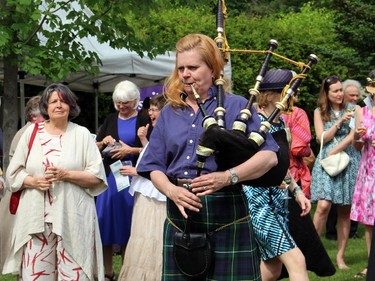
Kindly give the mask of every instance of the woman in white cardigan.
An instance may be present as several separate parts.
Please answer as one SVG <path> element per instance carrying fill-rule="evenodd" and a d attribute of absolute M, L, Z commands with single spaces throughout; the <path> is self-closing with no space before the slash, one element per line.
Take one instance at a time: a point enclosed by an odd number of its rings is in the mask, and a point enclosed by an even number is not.
<path fill-rule="evenodd" d="M 104 280 L 101 240 L 99 232 L 95 206 L 94 197 L 104 191 L 107 187 L 105 174 L 100 153 L 90 133 L 86 128 L 69 121 L 78 116 L 80 112 L 75 96 L 67 86 L 60 84 L 52 84 L 45 89 L 40 102 L 40 110 L 46 121 L 38 124 L 34 140 L 29 151 L 29 147 L 35 127 L 31 125 L 22 136 L 7 170 L 7 178 L 11 192 L 23 190 L 17 212 L 12 238 L 11 252 L 4 265 L 3 273 L 19 274 L 23 281 L 32 280 L 39 276 L 44 276 L 45 280 L 55 280 L 55 276 L 60 280 L 94 280 L 95 276 L 100 280 Z"/>

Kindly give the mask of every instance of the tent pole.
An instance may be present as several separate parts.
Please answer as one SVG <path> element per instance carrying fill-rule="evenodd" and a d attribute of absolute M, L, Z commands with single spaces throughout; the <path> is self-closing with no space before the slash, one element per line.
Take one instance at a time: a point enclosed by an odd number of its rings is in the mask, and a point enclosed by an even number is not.
<path fill-rule="evenodd" d="M 94 87 L 95 101 L 95 132 L 93 133 L 97 134 L 99 124 L 98 126 L 98 92 L 99 84 L 98 82 L 94 82 L 93 87 Z"/>

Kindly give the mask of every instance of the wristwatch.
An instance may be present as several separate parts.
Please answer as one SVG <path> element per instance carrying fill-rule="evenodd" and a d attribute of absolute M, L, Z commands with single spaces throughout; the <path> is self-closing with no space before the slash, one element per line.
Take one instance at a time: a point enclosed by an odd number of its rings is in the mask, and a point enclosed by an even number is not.
<path fill-rule="evenodd" d="M 231 185 L 234 185 L 238 183 L 239 182 L 239 178 L 237 174 L 236 175 L 236 171 L 232 168 L 228 170 L 230 173 L 230 181 Z"/>

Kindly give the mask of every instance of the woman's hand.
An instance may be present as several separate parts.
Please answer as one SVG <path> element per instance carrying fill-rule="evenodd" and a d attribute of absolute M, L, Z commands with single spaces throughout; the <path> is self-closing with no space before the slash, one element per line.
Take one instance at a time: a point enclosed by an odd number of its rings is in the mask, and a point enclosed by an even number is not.
<path fill-rule="evenodd" d="M 109 146 L 107 145 L 113 146 L 115 142 L 115 139 L 110 135 L 106 136 L 102 141 L 96 143 L 99 149 L 102 150 L 107 146 Z"/>
<path fill-rule="evenodd" d="M 365 134 L 366 134 L 367 130 L 367 128 L 361 127 L 360 127 L 356 129 L 354 133 L 354 140 L 358 140 L 362 139 Z"/>
<path fill-rule="evenodd" d="M 288 185 L 283 179 L 282 183 L 276 188 L 283 190 L 289 187 L 289 183 Z"/>
<path fill-rule="evenodd" d="M 44 176 L 40 177 L 36 177 L 28 176 L 32 179 L 27 183 L 30 183 L 26 186 L 24 187 L 29 188 L 33 188 L 44 192 L 45 191 L 49 190 L 52 186 L 52 182 L 49 177 Z"/>
<path fill-rule="evenodd" d="M 145 146 L 146 145 L 148 141 L 147 139 L 147 135 L 149 127 L 149 124 L 146 124 L 146 126 L 143 126 L 138 129 L 137 134 L 143 146 Z"/>
<path fill-rule="evenodd" d="M 129 165 L 124 165 L 126 166 L 122 166 L 119 171 L 120 171 L 120 174 L 124 176 L 134 176 L 138 175 L 135 167 L 133 167 Z"/>
<path fill-rule="evenodd" d="M 54 166 L 48 166 L 45 172 L 45 178 L 51 185 L 53 182 L 62 181 L 69 182 L 84 188 L 95 188 L 97 185 L 102 183 L 102 180 L 93 175 L 87 171 L 83 170 L 67 170 Z"/>
<path fill-rule="evenodd" d="M 230 185 L 229 181 L 230 175 L 229 171 L 225 171 L 223 172 L 215 172 L 203 175 L 193 179 L 191 183 L 192 192 L 196 194 L 199 198 L 206 195 L 211 194 L 221 189 L 226 186 Z"/>
<path fill-rule="evenodd" d="M 340 126 L 344 123 L 348 121 L 352 118 L 354 113 L 352 112 L 347 112 L 337 121 L 337 125 Z"/>
<path fill-rule="evenodd" d="M 64 169 L 54 166 L 48 166 L 45 172 L 45 177 L 49 182 L 62 181 L 66 178 L 67 171 Z"/>
<path fill-rule="evenodd" d="M 186 218 L 188 217 L 186 210 L 187 209 L 194 212 L 199 212 L 200 208 L 202 208 L 201 200 L 198 196 L 194 194 L 186 188 L 177 186 L 176 186 L 169 188 L 167 196 L 174 202 L 185 219 Z"/>
<path fill-rule="evenodd" d="M 132 154 L 132 150 L 133 148 L 122 141 L 120 139 L 119 142 L 121 144 L 121 148 L 115 149 L 112 150 L 112 154 L 113 153 L 111 158 L 114 159 L 122 159 L 131 154 Z"/>
<path fill-rule="evenodd" d="M 306 198 L 303 191 L 301 190 L 297 190 L 296 193 L 295 198 L 297 202 L 302 210 L 300 216 L 306 216 L 311 210 L 311 204 L 310 200 Z"/>
<path fill-rule="evenodd" d="M 170 181 L 167 176 L 163 172 L 158 170 L 153 170 L 150 174 L 151 179 L 155 187 L 164 194 L 171 200 L 175 203 L 183 217 L 187 218 L 188 216 L 185 210 L 190 210 L 194 212 L 198 212 L 202 206 L 200 198 L 191 192 L 188 188 L 177 186 Z M 186 182 L 190 182 L 187 179 Z"/>

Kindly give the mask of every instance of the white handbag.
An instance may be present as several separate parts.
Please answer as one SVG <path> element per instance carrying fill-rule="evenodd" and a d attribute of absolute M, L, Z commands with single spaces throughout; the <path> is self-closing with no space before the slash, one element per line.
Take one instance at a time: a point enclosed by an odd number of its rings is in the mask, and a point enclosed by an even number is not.
<path fill-rule="evenodd" d="M 323 159 L 321 158 L 323 145 L 323 137 L 325 132 L 323 132 L 321 136 L 321 140 L 319 156 L 319 162 L 323 169 L 332 177 L 333 177 L 339 174 L 346 168 L 350 161 L 350 159 L 348 155 L 345 151 L 341 151 L 338 153 L 327 157 Z M 334 140 L 337 145 L 338 142 L 335 137 Z"/>

